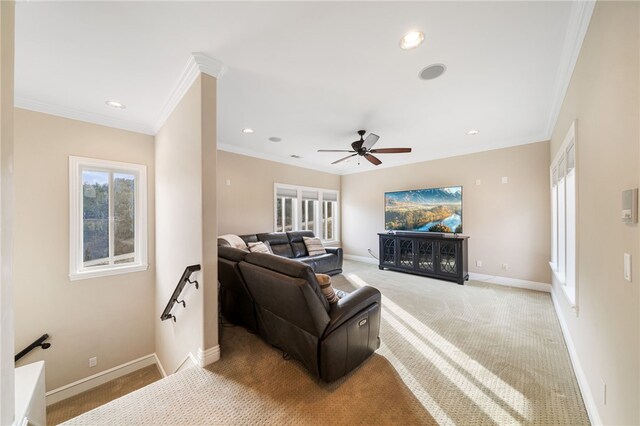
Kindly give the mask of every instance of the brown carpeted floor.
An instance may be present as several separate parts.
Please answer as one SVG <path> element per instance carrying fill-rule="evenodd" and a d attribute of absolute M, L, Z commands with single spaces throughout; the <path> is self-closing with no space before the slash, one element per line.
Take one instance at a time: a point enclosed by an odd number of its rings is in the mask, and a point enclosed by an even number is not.
<path fill-rule="evenodd" d="M 61 423 L 109 402 L 115 399 L 130 393 L 161 379 L 162 377 L 156 365 L 151 365 L 146 367 L 79 394 L 72 397 L 51 405 L 47 407 L 47 425 L 57 425 Z"/>
<path fill-rule="evenodd" d="M 467 425 L 520 424 L 551 425 L 586 425 L 588 420 L 549 294 L 470 281 L 466 286 L 409 275 L 378 270 L 377 266 L 345 261 L 345 274 L 333 278 L 336 287 L 350 292 L 365 283 L 378 287 L 383 294 L 382 347 L 356 371 L 333 384 L 325 384 L 310 376 L 297 362 L 284 360 L 279 352 L 241 328 L 223 328 L 221 335 L 222 359 L 205 369 L 194 368 L 175 374 L 69 421 L 73 425 L 104 425 L 317 424 L 450 424 Z"/>

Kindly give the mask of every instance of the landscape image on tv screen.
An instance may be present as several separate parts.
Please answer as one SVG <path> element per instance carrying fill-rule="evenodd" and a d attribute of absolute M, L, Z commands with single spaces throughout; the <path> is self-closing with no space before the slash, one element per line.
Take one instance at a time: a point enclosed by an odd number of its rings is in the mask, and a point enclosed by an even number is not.
<path fill-rule="evenodd" d="M 385 230 L 454 233 L 462 233 L 462 186 L 402 191 L 385 193 Z"/>

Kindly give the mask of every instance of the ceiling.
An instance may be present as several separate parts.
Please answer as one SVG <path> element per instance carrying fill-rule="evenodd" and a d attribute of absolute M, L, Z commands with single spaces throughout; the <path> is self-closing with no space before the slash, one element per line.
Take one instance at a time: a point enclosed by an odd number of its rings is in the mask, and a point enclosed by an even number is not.
<path fill-rule="evenodd" d="M 224 63 L 226 70 L 218 85 L 218 144 L 221 149 L 342 174 L 374 169 L 367 161 L 329 164 L 344 155 L 315 152 L 319 149 L 348 149 L 360 128 L 380 135 L 376 148 L 413 147 L 412 154 L 380 154 L 384 167 L 545 140 L 549 138 L 589 19 L 580 2 L 274 2 L 18 2 L 16 9 L 16 106 L 146 133 L 154 134 L 165 107 L 181 77 L 192 52 L 201 52 Z M 398 41 L 407 31 L 416 29 L 425 32 L 425 42 L 413 51 L 400 50 Z M 447 71 L 434 81 L 419 80 L 418 71 L 433 63 L 446 64 Z M 105 100 L 116 100 L 128 106 L 123 111 L 106 107 Z M 466 134 L 472 128 L 480 131 L 473 137 Z M 243 134 L 245 127 L 253 128 L 254 134 Z M 275 143 L 267 139 L 275 136 L 283 140 Z"/>

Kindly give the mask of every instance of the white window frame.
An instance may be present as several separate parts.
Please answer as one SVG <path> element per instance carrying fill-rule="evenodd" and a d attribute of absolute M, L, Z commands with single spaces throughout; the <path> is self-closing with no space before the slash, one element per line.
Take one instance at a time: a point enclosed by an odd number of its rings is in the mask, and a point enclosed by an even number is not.
<path fill-rule="evenodd" d="M 69 248 L 70 246 L 69 265 L 70 269 L 69 276 L 71 281 L 148 270 L 147 207 L 147 168 L 143 165 L 82 157 L 70 156 L 69 161 L 70 227 Z M 100 268 L 93 267 L 89 268 L 84 266 L 83 257 L 83 193 L 82 172 L 86 169 L 116 173 L 128 173 L 136 175 L 135 210 L 135 258 L 134 263 L 105 265 Z M 113 237 L 110 230 L 110 242 Z M 110 214 L 109 220 L 114 221 Z"/>
<path fill-rule="evenodd" d="M 318 192 L 318 201 L 315 205 L 314 216 L 314 227 L 313 232 L 316 237 L 322 237 L 321 227 L 322 225 L 322 206 L 324 201 L 323 196 L 324 193 L 331 193 L 336 195 L 336 210 L 334 213 L 333 234 L 334 238 L 330 240 L 321 240 L 325 243 L 339 243 L 340 229 L 340 191 L 334 189 L 318 188 L 279 183 L 274 183 L 274 205 L 273 209 L 274 213 L 273 228 L 275 232 L 277 225 L 278 212 L 277 208 L 278 188 L 293 190 L 297 191 L 296 203 L 293 207 L 293 227 L 294 231 L 302 230 L 302 191 Z"/>
<path fill-rule="evenodd" d="M 551 248 L 552 259 L 549 263 L 555 278 L 577 316 L 578 310 L 578 237 L 577 233 L 578 215 L 578 147 L 576 135 L 576 120 L 570 127 L 550 167 L 550 182 L 552 225 L 551 243 L 558 246 Z M 573 148 L 574 168 L 568 172 L 569 157 L 568 152 Z M 557 181 L 555 186 L 553 177 L 554 171 L 557 171 Z M 573 203 L 570 202 L 573 193 Z M 560 170 L 561 165 L 565 170 Z M 562 181 L 559 176 L 563 176 Z"/>

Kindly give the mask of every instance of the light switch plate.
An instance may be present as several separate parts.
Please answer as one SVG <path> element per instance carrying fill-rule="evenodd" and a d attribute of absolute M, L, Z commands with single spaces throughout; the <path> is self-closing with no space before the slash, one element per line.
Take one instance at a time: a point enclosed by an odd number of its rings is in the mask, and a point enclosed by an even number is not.
<path fill-rule="evenodd" d="M 631 270 L 631 254 L 627 253 L 624 253 L 624 279 L 630 282 L 632 281 Z"/>
<path fill-rule="evenodd" d="M 507 176 L 503 176 L 501 182 L 502 180 L 502 184 L 507 184 L 508 182 L 508 178 Z"/>
<path fill-rule="evenodd" d="M 638 188 L 633 188 L 622 192 L 622 209 L 621 214 L 622 222 L 631 224 L 638 223 Z"/>

